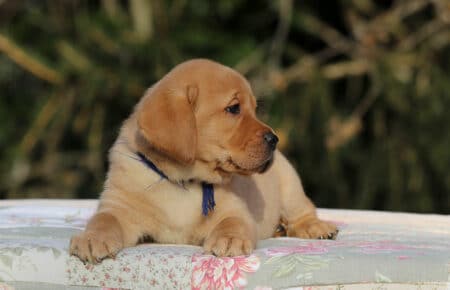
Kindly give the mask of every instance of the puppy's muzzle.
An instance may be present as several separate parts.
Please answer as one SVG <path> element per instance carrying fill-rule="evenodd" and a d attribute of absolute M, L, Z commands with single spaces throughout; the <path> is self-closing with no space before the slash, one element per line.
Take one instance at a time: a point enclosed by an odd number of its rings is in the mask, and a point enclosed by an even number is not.
<path fill-rule="evenodd" d="M 270 131 L 263 134 L 263 138 L 266 144 L 268 149 L 270 150 L 269 155 L 269 157 L 263 164 L 259 169 L 258 172 L 261 173 L 265 172 L 271 166 L 273 162 L 273 151 L 274 151 L 279 140 L 277 136 Z"/>
<path fill-rule="evenodd" d="M 279 140 L 277 136 L 271 132 L 268 132 L 264 133 L 263 137 L 270 150 L 274 151 Z"/>

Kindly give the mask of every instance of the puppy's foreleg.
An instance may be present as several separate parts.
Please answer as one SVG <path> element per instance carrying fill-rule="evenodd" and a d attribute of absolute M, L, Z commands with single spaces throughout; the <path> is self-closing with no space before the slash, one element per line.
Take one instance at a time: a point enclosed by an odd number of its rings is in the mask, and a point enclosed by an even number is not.
<path fill-rule="evenodd" d="M 288 222 L 287 227 L 287 236 L 303 238 L 310 239 L 335 239 L 338 231 L 335 225 L 329 222 L 324 221 L 319 219 L 315 213 L 310 213 L 302 216 L 296 219 L 293 219 L 292 222 Z"/>
<path fill-rule="evenodd" d="M 283 173 L 280 177 L 282 186 L 281 190 L 282 206 L 282 213 L 281 219 L 285 220 L 287 236 L 316 239 L 318 238 L 334 239 L 337 234 L 337 227 L 332 223 L 320 220 L 317 216 L 315 206 L 305 194 L 300 179 L 295 170 L 283 156 L 280 153 L 277 157 L 282 164 L 283 168 Z"/>
<path fill-rule="evenodd" d="M 245 219 L 238 217 L 227 217 L 222 220 L 216 225 L 214 226 L 212 230 L 206 238 L 203 247 L 207 253 L 211 253 L 217 256 L 231 256 L 250 255 L 254 248 L 256 243 L 256 237 L 253 229 Z"/>
<path fill-rule="evenodd" d="M 130 231 L 127 231 L 127 236 L 124 236 L 124 230 L 116 217 L 113 213 L 106 211 L 99 211 L 89 221 L 85 230 L 79 234 L 72 237 L 70 244 L 70 254 L 77 256 L 84 262 L 97 263 L 108 257 L 113 257 L 123 248 L 127 246 L 132 246 L 137 243 L 138 235 L 135 237 L 130 236 Z"/>

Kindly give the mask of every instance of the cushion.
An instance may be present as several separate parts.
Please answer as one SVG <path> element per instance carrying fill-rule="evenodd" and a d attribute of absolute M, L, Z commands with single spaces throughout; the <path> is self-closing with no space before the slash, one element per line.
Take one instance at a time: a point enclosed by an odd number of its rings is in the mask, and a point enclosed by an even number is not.
<path fill-rule="evenodd" d="M 260 241 L 252 255 L 221 259 L 211 255 L 204 255 L 201 247 L 185 245 L 143 244 L 121 251 L 114 260 L 108 259 L 97 265 L 84 264 L 77 258 L 68 255 L 69 238 L 82 230 L 90 216 L 95 212 L 97 200 L 2 200 L 0 204 L 0 289 L 59 289 L 63 286 L 69 289 L 117 288 L 130 289 L 234 289 L 238 288 L 253 289 L 278 289 L 282 288 L 315 289 L 450 289 L 450 216 L 370 211 L 319 209 L 318 213 L 321 218 L 336 223 L 340 231 L 336 240 L 308 240 L 293 238 L 274 238 Z"/>

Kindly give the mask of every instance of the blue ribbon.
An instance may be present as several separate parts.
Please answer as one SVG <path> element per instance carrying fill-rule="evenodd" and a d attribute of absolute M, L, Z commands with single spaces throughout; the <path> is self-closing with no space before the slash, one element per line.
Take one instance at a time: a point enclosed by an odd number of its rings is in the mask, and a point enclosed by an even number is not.
<path fill-rule="evenodd" d="M 212 184 L 204 182 L 202 182 L 202 190 L 203 194 L 202 207 L 202 215 L 207 216 L 209 211 L 213 211 L 216 204 L 215 205 L 214 194 L 214 188 Z"/>
<path fill-rule="evenodd" d="M 215 207 L 214 192 L 214 188 L 213 184 L 203 182 L 201 183 L 202 187 L 203 198 L 202 201 L 202 213 L 205 217 L 206 216 L 208 215 L 209 211 L 213 211 Z M 145 157 L 142 153 L 138 152 L 137 154 L 141 161 L 142 162 L 148 167 L 158 174 L 161 178 L 166 179 L 168 179 L 167 175 L 158 168 L 152 161 Z"/>

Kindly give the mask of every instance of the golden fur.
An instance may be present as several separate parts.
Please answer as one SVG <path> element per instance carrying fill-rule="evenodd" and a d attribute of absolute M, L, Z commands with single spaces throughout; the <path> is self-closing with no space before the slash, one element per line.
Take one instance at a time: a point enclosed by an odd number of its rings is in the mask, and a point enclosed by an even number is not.
<path fill-rule="evenodd" d="M 264 134 L 273 134 L 272 129 L 257 119 L 255 114 L 256 102 L 249 84 L 238 72 L 209 60 L 198 59 L 185 62 L 177 66 L 146 92 L 122 127 L 118 138 L 109 153 L 110 167 L 96 214 L 90 219 L 84 232 L 72 237 L 69 252 L 82 260 L 94 263 L 115 255 L 121 248 L 134 246 L 144 237 L 149 236 L 157 243 L 177 243 L 203 245 L 205 250 L 219 256 L 233 256 L 251 253 L 258 239 L 273 237 L 281 219 L 288 235 L 304 238 L 334 237 L 336 227 L 317 218 L 314 205 L 305 195 L 299 178 L 294 169 L 280 152 L 269 146 Z M 216 206 L 206 217 L 202 215 L 202 193 L 201 182 L 214 183 Z M 167 175 L 169 180 L 163 179 L 138 159 L 137 152 L 142 153 Z M 238 112 L 229 109 L 238 106 Z"/>

